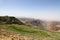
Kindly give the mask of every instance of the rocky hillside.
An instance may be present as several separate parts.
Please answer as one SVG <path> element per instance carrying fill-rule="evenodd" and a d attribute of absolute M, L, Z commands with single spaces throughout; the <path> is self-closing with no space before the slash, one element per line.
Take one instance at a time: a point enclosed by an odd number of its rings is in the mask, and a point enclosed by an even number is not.
<path fill-rule="evenodd" d="M 49 22 L 40 20 L 39 19 L 29 18 L 18 18 L 11 16 L 0 16 L 0 24 L 13 24 L 26 25 L 31 26 L 35 26 L 41 29 L 44 29 L 53 30 L 57 31 L 55 30 L 60 30 L 60 22 L 58 21 L 53 21 Z"/>
<path fill-rule="evenodd" d="M 43 29 L 47 26 L 46 25 L 45 21 L 39 20 L 40 19 L 28 18 L 17 18 L 26 24 L 27 25 L 37 26 L 38 27 Z"/>
<path fill-rule="evenodd" d="M 16 18 L 12 16 L 0 16 L 0 24 L 18 24 L 23 25 L 25 23 L 23 23 L 19 20 Z"/>
<path fill-rule="evenodd" d="M 57 31 L 55 30 L 60 30 L 60 22 L 58 21 L 50 21 L 46 22 L 48 21 L 43 21 L 38 19 L 28 18 L 18 18 L 18 19 L 23 21 L 21 22 L 23 22 L 27 25 L 31 25 L 36 26 L 42 29 L 54 30 Z"/>

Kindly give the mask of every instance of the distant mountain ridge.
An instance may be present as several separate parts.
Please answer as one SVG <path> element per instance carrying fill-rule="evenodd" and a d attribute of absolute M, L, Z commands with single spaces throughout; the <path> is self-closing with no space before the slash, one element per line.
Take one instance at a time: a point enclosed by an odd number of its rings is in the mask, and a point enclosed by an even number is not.
<path fill-rule="evenodd" d="M 45 29 L 46 25 L 46 21 L 40 20 L 40 19 L 28 18 L 17 18 L 22 21 L 27 25 L 37 26 L 38 28 Z"/>
<path fill-rule="evenodd" d="M 20 20 L 25 21 L 26 24 L 31 25 L 37 26 L 43 29 L 54 30 L 59 30 L 60 28 L 60 27 L 56 26 L 59 25 L 60 25 L 60 22 L 58 21 L 43 21 L 38 19 L 30 18 L 17 18 Z"/>

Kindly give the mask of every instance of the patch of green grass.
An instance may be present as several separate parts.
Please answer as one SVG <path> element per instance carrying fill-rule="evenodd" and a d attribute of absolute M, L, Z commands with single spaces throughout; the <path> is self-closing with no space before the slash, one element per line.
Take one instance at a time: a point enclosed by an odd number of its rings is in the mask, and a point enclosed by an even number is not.
<path fill-rule="evenodd" d="M 18 26 L 8 26 L 8 29 L 18 32 L 26 34 L 37 35 L 42 37 L 46 37 L 51 36 L 49 34 L 44 31 L 43 30 L 32 27 L 24 26 L 16 27 Z"/>
<path fill-rule="evenodd" d="M 52 32 L 47 30 L 43 30 L 33 26 L 29 27 L 31 26 L 19 25 L 5 25 L 5 28 L 3 25 L 3 28 L 7 29 L 12 31 L 21 33 L 22 35 L 31 36 L 32 34 L 32 37 L 37 37 L 35 38 L 42 39 L 47 38 L 47 40 L 60 40 L 60 32 Z"/>

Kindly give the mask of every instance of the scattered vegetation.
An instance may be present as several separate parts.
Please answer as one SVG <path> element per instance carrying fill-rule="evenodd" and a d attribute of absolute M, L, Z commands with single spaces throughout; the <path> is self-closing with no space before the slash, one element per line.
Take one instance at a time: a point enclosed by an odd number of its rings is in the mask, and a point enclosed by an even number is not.
<path fill-rule="evenodd" d="M 21 25 L 0 25 L 1 29 L 4 29 L 16 32 L 22 35 L 28 36 L 34 39 L 35 40 L 35 39 L 40 40 L 60 40 L 59 36 L 60 38 L 60 32 L 54 32 L 46 30 L 38 29 L 40 28 L 35 27 L 31 26 L 33 27 L 29 26 Z"/>

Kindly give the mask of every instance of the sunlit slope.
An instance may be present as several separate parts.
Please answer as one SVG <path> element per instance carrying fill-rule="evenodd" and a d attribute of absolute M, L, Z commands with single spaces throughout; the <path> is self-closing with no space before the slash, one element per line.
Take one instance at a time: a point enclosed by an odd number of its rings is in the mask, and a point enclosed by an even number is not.
<path fill-rule="evenodd" d="M 47 30 L 43 30 L 36 27 L 31 26 L 19 25 L 0 25 L 0 29 L 4 29 L 8 30 L 19 33 L 19 34 L 31 37 L 33 38 L 33 40 L 37 39 L 38 40 L 60 40 L 60 32 L 52 32 Z"/>

